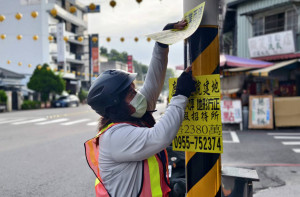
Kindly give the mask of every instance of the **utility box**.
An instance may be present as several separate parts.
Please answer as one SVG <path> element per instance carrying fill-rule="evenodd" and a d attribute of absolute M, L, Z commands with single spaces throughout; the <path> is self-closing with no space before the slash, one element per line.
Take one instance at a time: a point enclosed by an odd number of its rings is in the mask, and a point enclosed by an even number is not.
<path fill-rule="evenodd" d="M 222 197 L 252 197 L 253 195 L 253 186 L 252 182 L 255 181 L 259 181 L 259 178 L 257 174 L 256 170 L 247 169 L 232 167 L 223 167 L 222 170 L 222 183 L 221 188 L 222 192 Z"/>

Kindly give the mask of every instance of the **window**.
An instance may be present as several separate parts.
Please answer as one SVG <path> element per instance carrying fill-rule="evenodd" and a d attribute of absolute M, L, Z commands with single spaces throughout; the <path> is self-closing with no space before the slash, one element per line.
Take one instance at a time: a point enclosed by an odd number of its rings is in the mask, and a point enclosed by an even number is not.
<path fill-rule="evenodd" d="M 264 30 L 263 25 L 263 17 L 260 17 L 262 18 L 255 19 L 253 26 L 253 32 L 254 36 L 263 35 L 264 32 L 262 31 Z"/>
<path fill-rule="evenodd" d="M 268 16 L 265 17 L 265 34 L 277 32 L 284 31 L 285 17 L 285 13 L 281 13 L 277 14 Z"/>
<path fill-rule="evenodd" d="M 257 36 L 267 34 L 284 31 L 289 30 L 293 30 L 296 34 L 298 30 L 298 17 L 297 12 L 293 9 L 291 9 L 284 12 L 279 13 L 271 15 L 260 17 L 254 17 L 253 20 L 253 36 Z"/>
<path fill-rule="evenodd" d="M 286 13 L 286 29 L 289 30 L 294 30 L 295 33 L 297 33 L 298 27 L 298 16 L 295 10 L 293 8 L 292 10 L 288 10 Z"/>

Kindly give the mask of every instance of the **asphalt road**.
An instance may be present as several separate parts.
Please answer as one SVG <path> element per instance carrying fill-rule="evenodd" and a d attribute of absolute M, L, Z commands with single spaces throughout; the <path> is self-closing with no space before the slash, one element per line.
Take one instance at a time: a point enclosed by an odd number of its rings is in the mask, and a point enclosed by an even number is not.
<path fill-rule="evenodd" d="M 94 196 L 94 177 L 85 160 L 83 143 L 96 134 L 97 130 L 98 115 L 86 105 L 73 108 L 64 108 L 21 111 L 0 114 L 0 196 L 8 197 L 31 196 L 77 196 L 81 197 Z M 255 169 L 262 181 L 254 184 L 255 197 L 284 196 L 294 197 L 299 196 L 300 153 L 300 130 L 289 130 L 267 131 L 223 131 L 224 149 L 222 156 L 222 165 Z M 159 104 L 155 117 L 158 119 L 164 110 L 166 104 Z"/>

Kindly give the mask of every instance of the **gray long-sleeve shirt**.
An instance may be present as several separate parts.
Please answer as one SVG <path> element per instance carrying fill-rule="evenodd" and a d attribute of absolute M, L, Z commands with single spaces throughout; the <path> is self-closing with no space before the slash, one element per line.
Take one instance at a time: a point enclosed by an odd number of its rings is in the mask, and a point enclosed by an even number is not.
<path fill-rule="evenodd" d="M 185 96 L 179 95 L 172 98 L 166 111 L 159 121 L 152 128 L 142 127 L 135 127 L 131 125 L 122 123 L 114 126 L 107 130 L 99 139 L 100 144 L 99 163 L 100 174 L 106 188 L 111 195 L 113 197 L 137 196 L 142 184 L 143 165 L 142 161 L 159 152 L 168 146 L 176 135 L 184 116 L 184 110 L 187 104 L 188 99 Z M 167 65 L 168 48 L 162 48 L 156 44 L 154 48 L 152 58 L 143 88 L 139 91 L 147 98 L 147 110 L 154 110 L 157 99 L 161 91 L 164 82 Z"/>

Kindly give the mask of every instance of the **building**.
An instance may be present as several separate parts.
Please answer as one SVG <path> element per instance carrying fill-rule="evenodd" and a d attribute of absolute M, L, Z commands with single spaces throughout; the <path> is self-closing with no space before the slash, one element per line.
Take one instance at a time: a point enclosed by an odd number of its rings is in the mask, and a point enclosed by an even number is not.
<path fill-rule="evenodd" d="M 224 16 L 225 16 L 222 32 L 223 52 L 241 58 L 248 58 L 254 60 L 267 61 L 274 64 L 263 68 L 247 68 L 239 69 L 227 68 L 227 77 L 236 76 L 236 71 L 245 75 L 245 81 L 243 88 L 250 94 L 249 101 L 249 128 L 273 128 L 273 113 L 276 127 L 295 126 L 299 126 L 298 106 L 300 106 L 300 64 L 299 60 L 300 54 L 300 39 L 299 35 L 300 27 L 300 0 L 226 0 Z M 266 100 L 264 110 L 257 110 L 255 103 L 259 100 L 262 104 L 261 100 Z M 258 120 L 259 115 L 265 116 L 260 120 Z"/>
<path fill-rule="evenodd" d="M 101 66 L 100 73 L 101 73 L 107 70 L 112 69 L 117 69 L 121 70 L 128 71 L 128 67 L 127 64 L 117 61 L 108 61 L 106 62 L 101 62 Z"/>
<path fill-rule="evenodd" d="M 299 24 L 299 19 L 300 0 L 239 0 L 226 0 L 225 13 L 225 19 L 222 33 L 223 37 L 224 53 L 246 58 L 251 58 L 269 61 L 280 61 L 300 57 L 300 38 L 298 34 L 300 29 Z"/>
<path fill-rule="evenodd" d="M 21 108 L 21 104 L 23 99 L 23 97 L 20 90 L 25 91 L 25 90 L 26 89 L 22 90 L 22 81 L 25 77 L 24 75 L 16 73 L 12 71 L 7 70 L 2 68 L 0 68 L 0 89 L 4 90 L 6 93 L 8 97 L 7 108 L 8 111 L 17 110 Z"/>
<path fill-rule="evenodd" d="M 13 0 L 9 1 L 5 0 L 0 0 L 0 14 L 6 18 L 0 24 L 1 33 L 0 46 L 0 67 L 25 75 L 26 77 L 22 84 L 26 85 L 30 77 L 37 65 L 46 63 L 50 65 L 51 69 L 58 72 L 62 72 L 62 76 L 66 81 L 67 90 L 74 94 L 78 92 L 81 85 L 88 86 L 90 81 L 89 62 L 89 41 L 87 33 L 87 7 L 75 0 Z M 65 61 L 60 61 L 62 56 Z"/>

